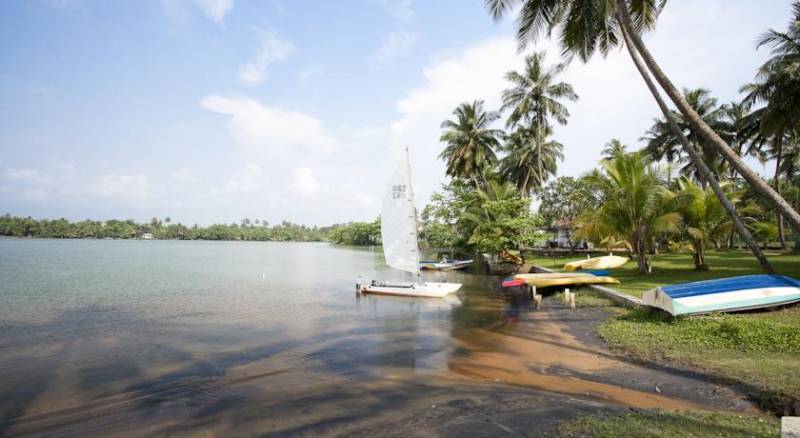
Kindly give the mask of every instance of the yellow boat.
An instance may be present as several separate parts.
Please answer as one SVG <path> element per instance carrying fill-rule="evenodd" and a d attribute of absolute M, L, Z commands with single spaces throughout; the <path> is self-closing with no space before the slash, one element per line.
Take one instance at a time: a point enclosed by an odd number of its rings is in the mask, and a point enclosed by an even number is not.
<path fill-rule="evenodd" d="M 589 276 L 593 277 L 594 275 L 589 273 L 573 272 L 554 272 L 550 273 L 538 273 L 518 274 L 513 277 L 516 279 L 522 280 L 535 279 L 553 279 L 557 278 L 578 277 L 584 277 Z"/>
<path fill-rule="evenodd" d="M 564 265 L 564 269 L 568 271 L 574 271 L 580 269 L 612 269 L 624 265 L 630 259 L 623 257 L 610 255 L 606 256 L 592 258 L 570 262 Z"/>
<path fill-rule="evenodd" d="M 539 288 L 555 286 L 572 286 L 594 284 L 618 284 L 621 282 L 613 277 L 601 276 L 595 276 L 590 274 L 568 273 L 555 273 L 551 274 L 518 274 L 513 278 L 523 280 L 528 285 Z"/>

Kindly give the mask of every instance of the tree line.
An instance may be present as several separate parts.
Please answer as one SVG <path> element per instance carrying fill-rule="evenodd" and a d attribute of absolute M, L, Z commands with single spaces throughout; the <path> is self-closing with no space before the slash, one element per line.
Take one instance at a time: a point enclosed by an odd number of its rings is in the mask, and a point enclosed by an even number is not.
<path fill-rule="evenodd" d="M 758 38 L 758 48 L 770 47 L 772 56 L 758 69 L 753 83 L 742 85 L 742 101 L 720 104 L 706 88 L 677 90 L 641 41 L 640 33 L 652 30 L 665 2 L 646 0 L 587 1 L 489 0 L 485 2 L 495 19 L 516 10 L 519 48 L 543 35 L 557 35 L 565 62 L 546 66 L 544 53 L 536 52 L 526 57 L 523 70 L 505 74 L 510 87 L 502 92 L 502 105 L 496 112 L 486 108 L 482 100 L 462 103 L 453 112 L 453 118 L 442 122 L 443 159 L 452 181 L 435 194 L 423 213 L 422 237 L 474 251 L 490 251 L 508 255 L 513 247 L 541 239 L 532 224 L 548 226 L 560 218 L 572 219 L 578 236 L 608 247 L 627 246 L 637 257 L 640 272 L 649 272 L 648 254 L 663 249 L 692 251 L 697 269 L 706 269 L 704 251 L 709 247 L 733 244 L 734 238 L 748 246 L 767 273 L 773 271 L 762 249 L 775 238 L 786 249 L 785 218 L 800 235 L 798 183 L 800 179 L 800 30 L 800 2 L 792 3 L 792 18 L 786 32 L 770 30 Z M 641 137 L 644 148 L 631 152 L 617 140 L 607 143 L 599 168 L 580 178 L 563 179 L 547 184 L 563 157 L 563 145 L 553 138 L 554 126 L 568 123 L 569 113 L 565 104 L 579 100 L 571 85 L 558 79 L 573 58 L 586 63 L 597 51 L 604 56 L 610 48 L 624 45 L 663 114 Z M 775 161 L 775 174 L 769 182 L 749 168 L 742 155 Z M 529 212 L 529 198 L 538 194 L 541 200 L 538 216 Z M 661 94 L 665 93 L 676 109 L 670 109 Z M 495 126 L 505 116 L 505 130 Z"/>
<path fill-rule="evenodd" d="M 279 224 L 271 225 L 265 220 L 243 218 L 239 223 L 223 224 L 215 224 L 205 227 L 197 225 L 187 226 L 181 223 L 175 223 L 168 217 L 164 219 L 154 218 L 150 222 L 139 223 L 131 219 L 98 221 L 88 220 L 73 222 L 63 218 L 57 219 L 36 219 L 29 217 L 18 217 L 7 214 L 0 216 L 0 236 L 47 238 L 93 238 L 132 239 L 152 236 L 155 239 L 202 240 L 284 241 L 322 241 L 337 233 L 339 229 L 348 228 L 350 224 L 339 224 L 325 227 L 307 226 L 284 221 Z"/>

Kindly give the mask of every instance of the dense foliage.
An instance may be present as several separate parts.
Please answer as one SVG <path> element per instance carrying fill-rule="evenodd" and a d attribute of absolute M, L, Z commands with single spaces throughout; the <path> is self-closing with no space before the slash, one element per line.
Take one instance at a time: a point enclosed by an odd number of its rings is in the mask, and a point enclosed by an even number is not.
<path fill-rule="evenodd" d="M 381 237 L 380 232 L 381 226 L 380 217 L 371 223 L 359 222 L 354 222 L 332 226 L 328 234 L 328 240 L 337 244 L 365 246 L 377 245 L 381 245 Z"/>
<path fill-rule="evenodd" d="M 131 219 L 99 221 L 87 220 L 76 222 L 71 222 L 63 218 L 51 220 L 47 219 L 38 220 L 30 217 L 17 217 L 7 214 L 0 217 L 0 236 L 51 238 L 111 238 L 120 239 L 141 238 L 147 234 L 151 234 L 153 239 L 208 240 L 294 241 L 323 241 L 332 228 L 309 227 L 284 221 L 278 225 L 271 226 L 265 221 L 243 219 L 241 223 L 223 224 L 216 224 L 206 227 L 201 227 L 196 224 L 190 227 L 177 223 L 171 223 L 170 217 L 163 220 L 154 218 L 148 223 L 138 223 Z"/>

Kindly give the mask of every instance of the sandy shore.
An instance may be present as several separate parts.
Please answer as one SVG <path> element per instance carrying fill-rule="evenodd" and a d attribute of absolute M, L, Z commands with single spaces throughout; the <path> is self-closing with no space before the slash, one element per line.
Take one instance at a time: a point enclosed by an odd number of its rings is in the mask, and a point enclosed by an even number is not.
<path fill-rule="evenodd" d="M 447 361 L 444 365 L 422 373 L 384 365 L 368 368 L 369 378 L 316 375 L 285 378 L 291 364 L 278 361 L 254 362 L 228 370 L 224 374 L 193 380 L 166 379 L 136 390 L 113 394 L 83 403 L 70 403 L 68 408 L 30 414 L 13 419 L 10 435 L 83 435 L 87 434 L 120 435 L 230 435 L 273 434 L 277 435 L 488 436 L 549 436 L 560 421 L 587 413 L 624 411 L 633 408 L 657 408 L 669 410 L 709 409 L 758 414 L 757 409 L 733 389 L 713 383 L 705 376 L 666 366 L 657 368 L 639 365 L 612 353 L 594 332 L 594 326 L 606 316 L 602 309 L 586 308 L 571 310 L 549 298 L 541 311 L 524 311 L 497 328 L 454 328 L 455 347 L 425 359 L 432 362 Z M 498 300 L 486 300 L 486 306 L 498 306 Z"/>

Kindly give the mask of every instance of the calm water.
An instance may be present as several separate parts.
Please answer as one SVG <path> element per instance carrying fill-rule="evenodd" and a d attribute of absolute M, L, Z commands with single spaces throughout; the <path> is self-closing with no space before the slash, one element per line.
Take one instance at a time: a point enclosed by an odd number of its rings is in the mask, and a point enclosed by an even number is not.
<path fill-rule="evenodd" d="M 457 300 L 411 299 L 373 296 L 357 297 L 353 288 L 357 276 L 397 276 L 384 266 L 381 252 L 316 243 L 46 240 L 0 239 L 0 435 L 29 432 L 80 433 L 91 432 L 181 433 L 188 431 L 294 430 L 296 426 L 341 417 L 341 406 L 369 405 L 378 392 L 399 399 L 407 397 L 404 384 L 387 391 L 390 382 L 414 380 L 445 370 L 454 350 L 457 327 L 502 318 L 502 304 L 486 312 L 484 303 L 491 302 L 493 279 L 468 273 L 428 274 L 429 279 L 466 283 Z M 483 303 L 481 312 L 469 311 L 477 303 Z"/>

